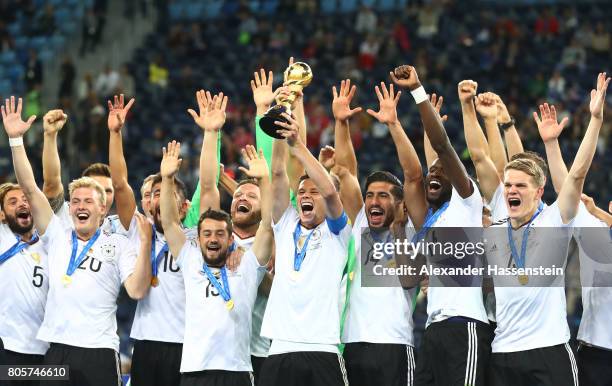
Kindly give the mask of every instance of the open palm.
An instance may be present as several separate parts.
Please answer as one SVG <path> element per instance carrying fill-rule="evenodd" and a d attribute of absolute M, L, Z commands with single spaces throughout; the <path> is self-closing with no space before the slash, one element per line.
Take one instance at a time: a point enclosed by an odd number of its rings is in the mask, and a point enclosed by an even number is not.
<path fill-rule="evenodd" d="M 162 148 L 163 156 L 162 161 L 160 167 L 160 174 L 164 177 L 173 177 L 179 171 L 182 161 L 180 157 L 180 148 L 181 146 L 179 142 L 173 141 L 167 144 L 167 148 Z"/>
<path fill-rule="evenodd" d="M 397 112 L 397 104 L 401 95 L 401 90 L 395 93 L 393 84 L 391 84 L 388 91 L 385 83 L 381 81 L 381 86 L 375 86 L 375 91 L 378 98 L 380 107 L 378 112 L 373 111 L 372 109 L 368 109 L 367 113 L 374 117 L 380 122 L 384 124 L 391 124 L 398 121 Z"/>
<path fill-rule="evenodd" d="M 241 150 L 243 157 L 247 161 L 248 165 L 248 169 L 240 166 L 240 170 L 250 177 L 253 178 L 259 179 L 263 178 L 268 175 L 269 172 L 267 163 L 263 155 L 263 150 L 258 151 L 252 145 L 248 145 L 243 149 Z"/>
<path fill-rule="evenodd" d="M 540 136 L 544 142 L 555 140 L 559 137 L 563 129 L 568 122 L 568 118 L 566 116 L 561 122 L 557 122 L 557 114 L 554 106 L 549 106 L 547 102 L 539 106 L 541 119 L 538 116 L 537 112 L 532 113 L 536 122 Z"/>
<path fill-rule="evenodd" d="M 29 129 L 36 118 L 35 114 L 27 119 L 29 120 L 24 122 L 21 117 L 22 107 L 22 98 L 18 99 L 17 107 L 15 104 L 15 97 L 11 95 L 10 99 L 5 99 L 5 105 L 1 106 L 1 110 L 4 128 L 10 138 L 14 138 L 21 137 Z"/>
<path fill-rule="evenodd" d="M 127 105 L 124 106 L 124 95 L 120 93 L 120 96 L 115 95 L 113 104 L 109 99 L 108 103 L 109 113 L 107 122 L 109 130 L 115 132 L 120 131 L 123 126 L 125 122 L 126 117 L 129 111 L 134 103 L 134 98 L 131 98 Z"/>
<path fill-rule="evenodd" d="M 340 92 L 338 93 L 335 85 L 332 90 L 333 94 L 332 110 L 335 120 L 344 121 L 350 118 L 355 114 L 361 111 L 361 107 L 351 109 L 350 104 L 356 92 L 356 87 L 354 84 L 351 88 L 351 79 L 341 80 Z"/>
<path fill-rule="evenodd" d="M 611 78 L 606 78 L 606 72 L 598 74 L 597 83 L 596 89 L 591 91 L 591 100 L 589 106 L 590 111 L 592 116 L 596 118 L 603 119 L 603 110 L 605 102 L 607 88 Z"/>

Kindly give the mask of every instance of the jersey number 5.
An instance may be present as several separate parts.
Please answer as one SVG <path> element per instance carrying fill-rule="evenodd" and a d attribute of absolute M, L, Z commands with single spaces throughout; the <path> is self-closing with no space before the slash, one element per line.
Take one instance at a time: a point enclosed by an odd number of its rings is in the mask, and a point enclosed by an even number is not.
<path fill-rule="evenodd" d="M 40 266 L 36 266 L 34 267 L 32 283 L 35 287 L 39 288 L 42 286 L 43 282 L 43 276 L 41 272 L 43 268 Z"/>

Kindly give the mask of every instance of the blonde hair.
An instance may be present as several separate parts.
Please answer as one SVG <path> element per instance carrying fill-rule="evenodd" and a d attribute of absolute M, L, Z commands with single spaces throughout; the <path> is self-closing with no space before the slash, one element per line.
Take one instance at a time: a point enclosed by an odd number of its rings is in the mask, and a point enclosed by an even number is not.
<path fill-rule="evenodd" d="M 146 184 L 154 180 L 156 176 L 155 174 L 151 174 L 144 179 L 140 189 L 141 197 L 141 198 L 144 197 L 145 192 L 144 189 Z"/>
<path fill-rule="evenodd" d="M 7 194 L 11 191 L 17 190 L 21 190 L 21 187 L 17 184 L 11 182 L 7 182 L 0 185 L 0 210 L 4 211 L 4 200 Z"/>
<path fill-rule="evenodd" d="M 96 190 L 98 193 L 100 198 L 100 202 L 105 208 L 106 204 L 106 193 L 102 185 L 92 178 L 90 177 L 82 177 L 72 181 L 69 185 L 69 195 L 71 198 L 75 189 L 82 188 L 88 188 Z"/>
<path fill-rule="evenodd" d="M 525 158 L 520 158 L 509 162 L 504 169 L 504 173 L 508 170 L 517 170 L 525 173 L 532 177 L 533 180 L 538 187 L 543 187 L 545 183 L 545 178 L 544 173 L 542 169 L 536 162 L 531 159 Z"/>

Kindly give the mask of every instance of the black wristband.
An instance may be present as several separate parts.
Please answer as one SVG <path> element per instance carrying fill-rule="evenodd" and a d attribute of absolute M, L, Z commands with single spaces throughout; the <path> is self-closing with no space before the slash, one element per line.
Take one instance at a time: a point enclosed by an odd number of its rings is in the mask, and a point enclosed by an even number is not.
<path fill-rule="evenodd" d="M 498 128 L 501 130 L 505 131 L 511 127 L 515 125 L 515 120 L 512 116 L 510 120 L 510 121 L 507 122 L 502 124 L 498 124 Z"/>

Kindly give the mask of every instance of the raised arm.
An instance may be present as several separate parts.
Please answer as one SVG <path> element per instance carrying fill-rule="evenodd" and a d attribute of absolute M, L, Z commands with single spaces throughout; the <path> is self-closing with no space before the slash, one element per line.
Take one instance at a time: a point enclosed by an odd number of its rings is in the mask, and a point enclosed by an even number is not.
<path fill-rule="evenodd" d="M 272 209 L 272 216 L 274 223 L 278 222 L 289 205 L 289 181 L 287 173 L 287 164 L 288 152 L 286 140 L 281 140 L 275 139 L 273 144 L 272 165 L 272 190 L 274 199 Z"/>
<path fill-rule="evenodd" d="M 380 106 L 378 113 L 368 108 L 367 112 L 381 123 L 387 125 L 395 145 L 400 164 L 402 168 L 404 176 L 404 194 L 406 206 L 411 218 L 416 220 L 415 226 L 420 228 L 420 219 L 424 219 L 426 214 L 428 206 L 426 201 L 423 180 L 423 173 L 419 159 L 415 149 L 403 129 L 397 115 L 397 105 L 402 91 L 395 93 L 393 84 L 390 85 L 388 90 L 385 83 L 382 81 L 380 87 L 375 85 L 375 90 Z"/>
<path fill-rule="evenodd" d="M 226 173 L 225 173 L 223 164 L 220 164 L 219 183 L 219 184 L 230 196 L 234 196 L 233 195 L 238 186 L 238 184 L 231 176 Z"/>
<path fill-rule="evenodd" d="M 199 115 L 192 109 L 187 110 L 196 123 L 203 131 L 203 140 L 200 158 L 200 214 L 209 208 L 216 209 L 220 209 L 220 195 L 217 184 L 217 177 L 219 161 L 217 157 L 218 151 L 220 130 L 225 122 L 226 116 L 227 96 L 223 96 L 223 92 L 213 97 L 208 91 L 201 90 L 196 93 L 199 110 Z"/>
<path fill-rule="evenodd" d="M 43 120 L 43 126 L 44 130 L 42 162 L 43 176 L 43 192 L 52 205 L 54 211 L 59 210 L 64 202 L 64 190 L 61 178 L 61 165 L 58 150 L 57 139 L 58 133 L 67 121 L 67 115 L 61 110 L 51 110 L 44 115 Z"/>
<path fill-rule="evenodd" d="M 487 143 L 487 140 L 478 122 L 474 100 L 477 88 L 477 83 L 471 80 L 463 80 L 458 85 L 458 92 L 462 110 L 462 114 L 464 126 L 464 135 L 469 152 L 476 171 L 481 191 L 487 202 L 490 202 L 495 192 L 501 181 L 500 176 L 493 162 L 489 156 L 489 152 L 490 148 Z M 487 107 L 487 114 L 489 108 Z"/>
<path fill-rule="evenodd" d="M 9 138 L 9 142 L 12 154 L 14 168 L 18 183 L 22 189 L 31 207 L 35 227 L 40 235 L 44 234 L 53 214 L 51 207 L 47 199 L 43 193 L 38 187 L 35 180 L 31 165 L 28 159 L 23 143 L 23 136 L 27 131 L 37 116 L 30 116 L 26 123 L 21 119 L 22 105 L 22 99 L 18 98 L 17 107 L 15 104 L 15 97 L 11 95 L 10 99 L 5 99 L 5 105 L 1 106 L 1 111 L 4 128 Z"/>
<path fill-rule="evenodd" d="M 404 248 L 399 248 L 395 252 L 394 256 L 396 261 L 397 266 L 404 267 L 409 267 L 417 273 L 413 275 L 409 274 L 400 275 L 398 276 L 400 283 L 403 288 L 411 288 L 417 286 L 425 277 L 418 274 L 421 270 L 422 265 L 426 262 L 422 254 L 413 255 L 413 252 L 407 253 L 406 254 Z M 406 229 L 407 220 L 405 202 L 400 202 L 395 203 L 394 214 L 394 219 L 390 227 L 393 238 L 403 244 L 404 240 L 407 240 Z"/>
<path fill-rule="evenodd" d="M 150 260 L 153 228 L 151 224 L 143 214 L 139 213 L 134 213 L 136 220 L 140 242 L 139 248 L 134 270 L 124 282 L 124 286 L 128 294 L 132 299 L 139 300 L 145 297 L 150 287 L 152 275 Z"/>
<path fill-rule="evenodd" d="M 609 213 L 602 209 L 597 206 L 594 202 L 593 198 L 583 193 L 581 196 L 581 200 L 584 204 L 588 212 L 593 216 L 602 221 L 606 223 L 608 227 L 612 227 L 612 213 Z"/>
<path fill-rule="evenodd" d="M 240 168 L 247 176 L 257 179 L 260 187 L 261 195 L 261 221 L 256 233 L 252 249 L 261 266 L 266 265 L 270 259 L 274 246 L 274 238 L 272 228 L 272 200 L 273 200 L 268 166 L 261 149 L 258 153 L 254 146 L 249 145 L 244 149 L 242 149 L 242 155 L 247 162 L 249 167 L 248 169 L 241 167 Z"/>
<path fill-rule="evenodd" d="M 339 192 L 341 201 L 345 211 L 353 224 L 359 212 L 363 206 L 363 200 L 359 183 L 356 176 L 350 173 L 349 170 L 345 167 L 336 163 L 335 156 L 335 149 L 329 145 L 320 150 L 318 160 L 329 173 L 337 177 L 339 181 Z"/>
<path fill-rule="evenodd" d="M 537 126 L 540 136 L 544 142 L 548 166 L 550 171 L 552 181 L 555 192 L 558 194 L 568 174 L 567 168 L 563 158 L 559 144 L 558 139 L 563 129 L 568 122 L 568 117 L 564 118 L 561 122 L 557 122 L 557 115 L 555 107 L 546 103 L 539 106 L 541 120 L 538 116 L 537 112 L 532 113 Z"/>
<path fill-rule="evenodd" d="M 607 87 L 611 79 L 606 77 L 606 73 L 600 73 L 597 80 L 597 88 L 591 91 L 591 99 L 589 107 L 591 114 L 591 118 L 587 130 L 576 155 L 573 163 L 559 193 L 558 200 L 558 204 L 563 222 L 567 223 L 575 217 L 582 191 L 585 179 L 595 153 L 600 129 L 603 121 L 603 112 Z"/>
<path fill-rule="evenodd" d="M 337 192 L 330 176 L 325 169 L 310 152 L 299 136 L 299 129 L 297 121 L 289 115 L 283 113 L 283 117 L 289 122 L 274 121 L 277 124 L 285 129 L 278 131 L 286 140 L 292 154 L 303 166 L 307 174 L 312 180 L 318 189 L 326 204 L 326 215 L 328 218 L 335 219 L 339 218 L 343 212 L 343 207 L 338 192 Z"/>
<path fill-rule="evenodd" d="M 489 152 L 489 156 L 492 160 L 499 176 L 503 176 L 505 166 L 507 162 L 507 157 L 503 141 L 499 129 L 497 119 L 497 105 L 496 103 L 495 94 L 488 92 L 479 94 L 475 100 L 476 110 L 480 114 L 484 121 L 488 142 Z"/>
<path fill-rule="evenodd" d="M 441 163 L 453 186 L 462 198 L 468 198 L 473 192 L 473 188 L 466 170 L 452 146 L 439 116 L 434 107 L 428 99 L 424 90 L 419 80 L 415 69 L 411 66 L 404 65 L 397 68 L 390 74 L 394 82 L 401 87 L 408 88 L 416 97 L 418 109 L 428 137 L 435 152 L 437 153 Z"/>
<path fill-rule="evenodd" d="M 307 144 L 307 127 L 304 106 L 304 96 L 302 91 L 300 91 L 297 96 L 291 108 L 292 113 L 299 127 L 299 134 L 301 141 L 305 144 Z M 304 167 L 294 156 L 290 151 L 287 168 L 287 171 L 290 187 L 293 192 L 297 192 L 299 186 L 300 178 L 304 173 Z M 291 66 L 294 62 L 294 58 L 290 56 L 288 65 Z M 283 86 L 286 86 L 287 79 L 284 79 Z"/>
<path fill-rule="evenodd" d="M 349 124 L 350 119 L 357 113 L 361 112 L 363 108 L 357 107 L 351 110 L 350 105 L 356 91 L 356 85 L 351 86 L 351 79 L 341 80 L 340 90 L 339 93 L 334 85 L 332 89 L 333 95 L 332 110 L 335 121 L 335 127 L 334 131 L 335 137 L 334 141 L 335 149 L 335 161 L 337 165 L 345 167 L 352 175 L 357 176 L 358 170 L 358 166 L 356 157 L 351 138 Z"/>
<path fill-rule="evenodd" d="M 173 141 L 168 144 L 167 148 L 163 148 L 163 157 L 160 168 L 160 172 L 162 179 L 160 197 L 160 214 L 165 237 L 168 243 L 169 249 L 174 259 L 178 257 L 186 241 L 186 238 L 181 228 L 179 212 L 176 202 L 174 184 L 174 177 L 179 171 L 182 160 L 180 158 L 180 143 Z"/>
<path fill-rule="evenodd" d="M 134 193 L 128 182 L 128 172 L 123 150 L 122 138 L 122 134 L 121 130 L 124 124 L 127 114 L 135 101 L 133 97 L 124 107 L 124 94 L 118 96 L 114 95 L 114 104 L 109 99 L 108 104 L 109 111 L 108 120 L 108 128 L 110 133 L 109 142 L 109 164 L 111 171 L 111 177 L 114 189 L 118 216 L 121 223 L 125 229 L 129 229 L 130 224 L 133 216 L 136 211 L 136 201 Z"/>
<path fill-rule="evenodd" d="M 438 156 L 431 145 L 425 129 L 424 128 L 423 139 L 424 149 L 427 171 L 438 157 Z M 448 117 L 447 115 L 442 115 L 441 110 L 443 103 L 444 98 L 440 94 L 439 98 L 434 92 L 430 97 L 430 101 L 434 108 L 437 112 L 442 122 L 443 123 L 447 121 Z M 422 125 L 424 126 L 423 120 Z"/>
<path fill-rule="evenodd" d="M 497 121 L 499 126 L 503 127 L 505 141 L 506 145 L 507 155 L 509 159 L 516 154 L 521 153 L 524 151 L 523 145 L 515 125 L 514 119 L 511 117 L 505 104 L 499 95 L 494 94 L 497 108 Z"/>

